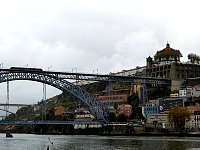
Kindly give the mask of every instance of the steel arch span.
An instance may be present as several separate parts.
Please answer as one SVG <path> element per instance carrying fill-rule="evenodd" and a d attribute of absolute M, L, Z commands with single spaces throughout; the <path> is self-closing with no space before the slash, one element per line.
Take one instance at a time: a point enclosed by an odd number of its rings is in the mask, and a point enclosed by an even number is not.
<path fill-rule="evenodd" d="M 58 77 L 58 76 L 46 73 L 47 72 L 41 72 L 33 71 L 29 72 L 19 71 L 3 71 L 5 72 L 0 72 L 0 83 L 8 81 L 19 80 L 27 80 L 39 82 L 47 84 L 63 91 L 63 92 L 67 92 L 69 94 L 82 104 L 85 108 L 89 110 L 92 115 L 97 119 L 99 123 L 103 124 L 107 124 L 109 123 L 108 118 L 108 114 L 109 110 L 107 106 L 97 101 L 97 97 L 93 96 L 86 91 L 77 86 L 72 83 L 71 83 L 64 79 Z"/>

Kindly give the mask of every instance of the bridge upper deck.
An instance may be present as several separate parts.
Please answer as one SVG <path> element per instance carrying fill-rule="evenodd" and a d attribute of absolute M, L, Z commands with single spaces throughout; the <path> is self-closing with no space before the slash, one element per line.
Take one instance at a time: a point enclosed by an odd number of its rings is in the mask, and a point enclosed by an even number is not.
<path fill-rule="evenodd" d="M 98 81 L 117 82 L 123 82 L 135 84 L 139 83 L 146 84 L 165 85 L 170 86 L 171 84 L 171 80 L 166 78 L 160 78 L 144 77 L 126 76 L 108 75 L 96 74 L 78 73 L 65 72 L 49 71 L 43 71 L 42 69 L 38 70 L 39 69 L 34 70 L 26 69 L 28 70 L 23 70 L 5 69 L 0 69 L 0 76 L 1 74 L 16 73 L 23 73 L 40 74 L 49 75 L 57 77 L 61 79 L 66 79 L 79 80 Z"/>

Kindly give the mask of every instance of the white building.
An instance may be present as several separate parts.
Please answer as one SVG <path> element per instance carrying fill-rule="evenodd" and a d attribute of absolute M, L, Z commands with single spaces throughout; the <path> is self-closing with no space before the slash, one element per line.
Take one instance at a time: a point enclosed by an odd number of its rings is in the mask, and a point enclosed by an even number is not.
<path fill-rule="evenodd" d="M 128 70 L 123 70 L 119 72 L 114 73 L 110 73 L 110 75 L 123 76 L 133 76 L 139 74 L 141 74 L 144 70 L 145 68 L 146 70 L 146 66 L 141 67 L 137 66 L 136 68 Z"/>
<path fill-rule="evenodd" d="M 192 119 L 188 122 L 186 122 L 186 127 L 190 128 L 197 129 L 199 130 L 200 126 L 200 106 L 198 105 L 194 106 L 189 106 L 185 107 L 191 112 L 191 115 L 190 119 Z"/>
<path fill-rule="evenodd" d="M 200 97 L 200 85 L 196 85 L 192 86 L 184 87 L 180 88 L 179 93 L 179 97 Z"/>
<path fill-rule="evenodd" d="M 190 86 L 186 87 L 181 87 L 179 91 L 179 97 L 191 97 L 192 95 L 192 87 Z"/>
<path fill-rule="evenodd" d="M 195 97 L 199 97 L 200 95 L 200 85 L 196 85 L 192 87 L 192 96 Z"/>

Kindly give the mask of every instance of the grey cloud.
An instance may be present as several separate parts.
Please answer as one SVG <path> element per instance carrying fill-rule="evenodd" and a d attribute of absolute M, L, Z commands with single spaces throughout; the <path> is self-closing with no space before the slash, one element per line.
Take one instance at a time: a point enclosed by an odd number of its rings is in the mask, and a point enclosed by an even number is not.
<path fill-rule="evenodd" d="M 39 67 L 47 70 L 50 65 L 55 71 L 72 71 L 72 68 L 77 68 L 78 72 L 91 73 L 98 68 L 99 73 L 108 74 L 106 73 L 119 71 L 123 69 L 130 69 L 139 66 L 144 66 L 146 57 L 155 55 L 156 51 L 164 48 L 168 40 L 173 48 L 178 49 L 185 55 L 191 52 L 199 53 L 199 44 L 198 40 L 200 34 L 197 28 L 199 23 L 193 29 L 185 25 L 186 18 L 178 20 L 174 9 L 168 13 L 168 8 L 164 8 L 160 2 L 157 7 L 153 4 L 148 6 L 141 4 L 139 6 L 137 1 L 129 2 L 130 1 L 110 2 L 103 1 L 97 4 L 91 1 L 78 2 L 60 1 L 55 3 L 51 2 L 48 6 L 43 2 L 36 1 L 29 4 L 25 1 L 22 8 L 18 3 L 16 7 L 11 7 L 13 11 L 9 11 L 6 9 L 0 9 L 0 50 L 1 58 L 0 63 L 3 62 L 5 67 L 16 66 L 24 66 L 28 64 L 31 67 Z M 198 21 L 187 18 L 194 24 Z M 19 91 L 15 90 L 15 96 L 17 97 Z M 27 96 L 31 97 L 31 93 L 27 92 Z M 23 85 L 16 82 L 19 86 Z M 52 90 L 51 94 L 55 93 Z M 171 4 L 166 3 L 167 6 Z M 8 3 L 5 8 L 9 6 Z M 21 87 L 27 87 L 25 85 Z"/>

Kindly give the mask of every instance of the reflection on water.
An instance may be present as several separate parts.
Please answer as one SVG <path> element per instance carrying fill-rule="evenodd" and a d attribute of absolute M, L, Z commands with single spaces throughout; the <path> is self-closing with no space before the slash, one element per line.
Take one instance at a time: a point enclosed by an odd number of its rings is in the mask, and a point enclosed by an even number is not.
<path fill-rule="evenodd" d="M 53 144 L 56 150 L 142 150 L 140 149 L 149 150 L 158 150 L 156 149 L 163 150 L 180 150 L 191 149 L 195 150 L 200 149 L 200 137 L 181 137 L 183 138 L 175 137 L 124 137 L 102 136 L 86 136 L 82 135 L 80 136 L 76 135 L 74 136 L 68 135 L 70 136 L 64 135 L 43 135 L 21 134 L 12 134 L 15 136 L 12 138 L 5 138 L 5 134 L 0 134 L 0 150 L 46 150 L 47 146 L 50 145 L 48 138 L 50 137 L 51 141 L 55 144 Z"/>

